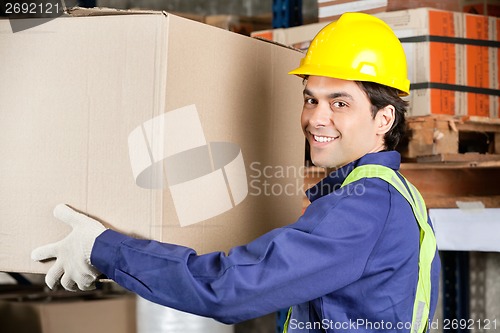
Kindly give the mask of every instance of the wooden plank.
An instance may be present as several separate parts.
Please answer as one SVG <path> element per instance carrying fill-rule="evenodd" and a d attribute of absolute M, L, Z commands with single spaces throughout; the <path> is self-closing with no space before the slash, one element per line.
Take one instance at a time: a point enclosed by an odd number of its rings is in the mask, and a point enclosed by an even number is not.
<path fill-rule="evenodd" d="M 500 207 L 500 161 L 484 161 L 482 162 L 440 163 L 402 163 L 400 171 L 409 181 L 417 187 L 427 203 L 428 208 L 456 208 L 456 201 L 480 201 L 484 203 L 486 207 Z M 327 170 L 315 167 L 309 167 L 304 169 L 304 189 L 311 187 L 327 175 Z M 304 195 L 303 202 L 304 210 L 310 203 Z"/>
<path fill-rule="evenodd" d="M 401 173 L 413 184 L 414 184 L 421 193 L 424 198 L 437 197 L 451 197 L 474 196 L 491 196 L 500 195 L 500 169 L 495 167 L 489 168 L 412 168 L 414 169 L 407 168 L 401 169 Z"/>
<path fill-rule="evenodd" d="M 399 150 L 404 158 L 415 158 L 421 156 L 440 154 L 459 154 L 459 145 L 461 150 L 471 150 L 478 152 L 500 153 L 500 120 L 481 117 L 458 117 L 443 115 L 432 115 L 428 116 L 412 117 L 407 118 L 408 131 L 404 139 Z"/>
<path fill-rule="evenodd" d="M 438 154 L 425 156 L 421 156 L 417 157 L 417 163 L 428 163 L 451 162 L 466 162 L 470 163 L 473 162 L 496 161 L 500 161 L 500 155 L 496 154 L 467 153 L 463 154 L 443 153 L 445 154 Z"/>
<path fill-rule="evenodd" d="M 485 161 L 477 162 L 467 162 L 445 163 L 401 163 L 401 170 L 419 170 L 442 169 L 454 169 L 477 168 L 481 169 L 486 168 L 500 168 L 500 161 Z"/>
<path fill-rule="evenodd" d="M 500 208 L 500 195 L 498 196 L 467 196 L 455 197 L 451 196 L 445 197 L 429 196 L 431 197 L 424 198 L 424 200 L 428 209 L 435 208 L 457 208 L 456 202 L 459 201 L 471 202 L 478 201 L 482 202 L 485 206 L 485 208 Z"/>
<path fill-rule="evenodd" d="M 430 117 L 426 116 L 408 120 L 408 131 L 406 139 L 407 143 L 401 152 L 403 157 L 407 158 L 411 158 L 424 155 L 428 155 L 442 153 L 454 153 L 458 152 L 458 132 L 451 117 Z"/>
<path fill-rule="evenodd" d="M 500 135 L 496 135 L 494 139 L 494 144 L 493 142 L 494 146 L 493 151 L 495 154 L 500 154 Z"/>
<path fill-rule="evenodd" d="M 470 116 L 466 117 L 463 117 L 464 121 L 468 121 L 476 123 L 480 123 L 491 124 L 500 125 L 500 119 L 496 118 L 491 118 L 476 116 Z"/>
<path fill-rule="evenodd" d="M 476 123 L 470 122 L 466 122 L 464 123 L 457 123 L 456 126 L 459 131 L 479 132 L 483 132 L 500 133 L 500 125 L 496 124 Z"/>

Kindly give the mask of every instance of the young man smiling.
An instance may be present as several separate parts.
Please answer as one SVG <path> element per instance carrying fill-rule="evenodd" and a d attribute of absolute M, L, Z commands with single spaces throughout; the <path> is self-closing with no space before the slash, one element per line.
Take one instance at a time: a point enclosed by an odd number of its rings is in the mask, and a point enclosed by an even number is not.
<path fill-rule="evenodd" d="M 400 42 L 385 23 L 368 14 L 346 13 L 336 22 L 328 25 L 316 36 L 300 66 L 290 73 L 305 78 L 304 103 L 301 121 L 304 133 L 310 145 L 311 158 L 316 165 L 335 170 L 309 191 L 310 206 L 296 223 L 269 232 L 249 244 L 232 249 L 228 255 L 217 253 L 198 255 L 192 249 L 175 245 L 135 239 L 105 228 L 98 222 L 63 205 L 57 206 L 54 213 L 60 219 L 73 227 L 73 231 L 62 241 L 36 249 L 31 256 L 36 260 L 56 258 L 56 262 L 46 275 L 46 282 L 51 288 L 58 282 L 68 290 L 91 289 L 98 274 L 103 273 L 121 285 L 154 302 L 184 311 L 214 318 L 225 323 L 234 323 L 266 314 L 290 306 L 285 330 L 291 332 L 426 332 L 433 315 L 437 299 L 439 264 L 435 240 L 423 201 L 417 190 L 399 174 L 400 156 L 394 149 L 404 130 L 404 114 L 407 104 L 399 97 L 409 94 L 405 56 Z"/>
<path fill-rule="evenodd" d="M 395 122 L 396 112 L 395 107 L 389 104 L 378 110 L 372 116 L 371 103 L 364 88 L 363 83 L 321 76 L 312 76 L 307 79 L 307 84 L 304 90 L 304 106 L 301 119 L 303 131 L 310 145 L 311 157 L 314 164 L 321 167 L 338 168 L 358 159 L 366 154 L 386 150 L 384 137 L 390 130 Z"/>

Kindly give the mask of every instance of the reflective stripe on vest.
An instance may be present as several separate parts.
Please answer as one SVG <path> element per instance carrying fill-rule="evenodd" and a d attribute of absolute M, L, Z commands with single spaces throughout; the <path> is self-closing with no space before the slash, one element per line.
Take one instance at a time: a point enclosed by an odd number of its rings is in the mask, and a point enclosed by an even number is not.
<path fill-rule="evenodd" d="M 430 305 L 431 285 L 431 268 L 436 249 L 436 240 L 432 229 L 428 222 L 427 210 L 423 198 L 416 188 L 401 175 L 405 181 L 408 189 L 395 171 L 385 166 L 368 164 L 356 167 L 343 182 L 342 187 L 363 178 L 379 178 L 385 181 L 391 185 L 407 200 L 411 207 L 419 226 L 420 232 L 419 271 L 418 276 L 417 289 L 414 303 L 412 319 L 411 333 L 418 333 L 425 332 L 427 329 Z M 292 307 L 289 308 L 283 332 L 287 333 L 288 329 L 288 323 L 291 317 Z"/>

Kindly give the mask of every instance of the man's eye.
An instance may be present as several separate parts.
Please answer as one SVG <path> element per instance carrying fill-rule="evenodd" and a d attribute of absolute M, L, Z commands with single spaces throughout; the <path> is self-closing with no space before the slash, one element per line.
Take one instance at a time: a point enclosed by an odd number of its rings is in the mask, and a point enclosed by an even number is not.
<path fill-rule="evenodd" d="M 317 101 L 315 99 L 311 98 L 305 98 L 304 101 L 305 104 L 317 104 Z"/>
<path fill-rule="evenodd" d="M 343 108 L 347 106 L 347 104 L 341 101 L 335 101 L 337 102 L 333 102 L 332 105 L 333 107 L 338 108 Z"/>

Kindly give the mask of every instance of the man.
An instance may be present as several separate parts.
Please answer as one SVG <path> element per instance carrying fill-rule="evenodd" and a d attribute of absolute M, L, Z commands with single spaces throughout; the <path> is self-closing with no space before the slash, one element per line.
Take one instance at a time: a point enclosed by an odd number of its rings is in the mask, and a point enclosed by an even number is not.
<path fill-rule="evenodd" d="M 437 299 L 439 264 L 435 240 L 422 199 L 414 187 L 399 174 L 400 156 L 394 149 L 404 130 L 406 103 L 399 97 L 409 94 L 405 55 L 399 40 L 385 23 L 367 14 L 346 13 L 337 22 L 328 25 L 315 37 L 300 67 L 290 73 L 305 78 L 304 103 L 301 121 L 304 133 L 310 145 L 311 158 L 316 165 L 335 169 L 332 173 L 309 191 L 311 204 L 300 219 L 294 224 L 271 231 L 246 245 L 232 249 L 227 256 L 223 253 L 197 254 L 191 249 L 177 245 L 135 239 L 104 228 L 100 223 L 63 205 L 55 207 L 55 216 L 73 226 L 73 231 L 62 241 L 36 249 L 31 256 L 36 260 L 58 258 L 45 278 L 50 288 L 60 281 L 63 287 L 70 290 L 92 288 L 97 275 L 103 273 L 121 285 L 151 301 L 184 311 L 213 318 L 226 323 L 234 323 L 266 314 L 291 306 L 286 325 L 287 332 L 424 332 L 433 315 Z"/>

